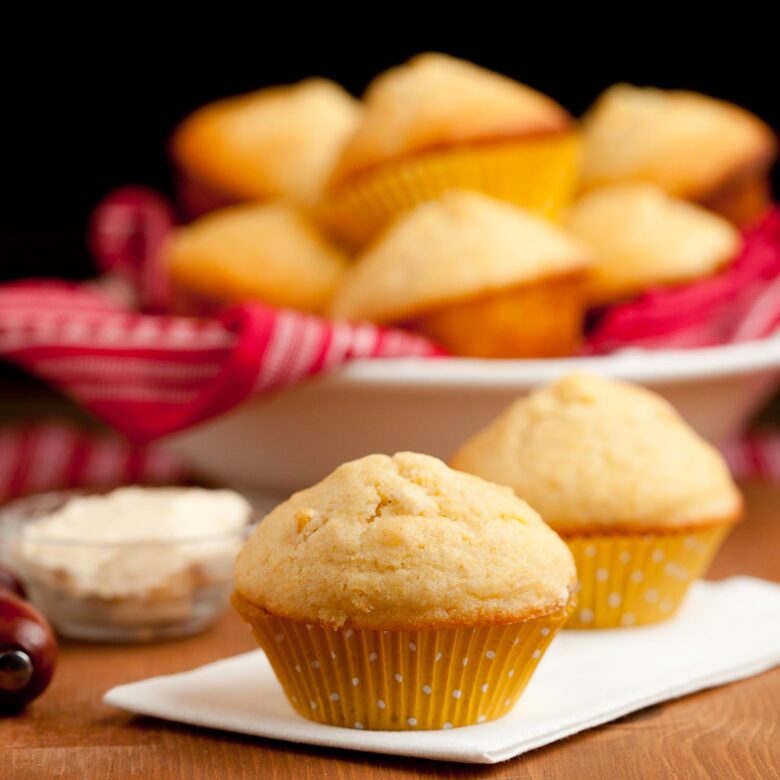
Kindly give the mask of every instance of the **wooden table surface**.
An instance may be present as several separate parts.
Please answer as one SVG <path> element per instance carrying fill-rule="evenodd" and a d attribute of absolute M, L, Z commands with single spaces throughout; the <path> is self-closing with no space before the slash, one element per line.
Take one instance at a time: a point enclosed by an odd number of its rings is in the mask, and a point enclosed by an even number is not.
<path fill-rule="evenodd" d="M 214 629 L 199 637 L 145 647 L 112 647 L 63 642 L 56 676 L 49 690 L 22 715 L 0 720 L 0 778 L 23 780 L 27 778 L 177 778 L 184 780 L 207 778 L 390 778 L 404 776 L 433 777 L 546 778 L 656 777 L 693 778 L 780 778 L 780 667 L 750 679 L 653 707 L 502 764 L 487 767 L 440 763 L 302 746 L 177 725 L 149 718 L 134 717 L 101 704 L 102 693 L 116 684 L 187 669 L 254 647 L 245 629 L 232 615 L 226 615 Z M 780 582 L 780 488 L 757 483 L 746 486 L 749 518 L 732 533 L 709 574 L 715 579 L 743 572 Z"/>

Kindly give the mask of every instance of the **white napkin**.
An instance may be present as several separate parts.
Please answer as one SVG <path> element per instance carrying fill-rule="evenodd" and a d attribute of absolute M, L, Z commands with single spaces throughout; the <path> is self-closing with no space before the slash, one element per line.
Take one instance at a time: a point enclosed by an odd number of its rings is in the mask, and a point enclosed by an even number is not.
<path fill-rule="evenodd" d="M 474 763 L 496 763 L 659 702 L 760 673 L 780 663 L 780 586 L 756 578 L 740 577 L 716 583 L 696 582 L 679 614 L 671 620 L 651 627 L 596 631 L 563 631 L 553 642 L 514 711 L 498 721 L 446 731 L 376 732 L 325 726 L 300 718 L 287 702 L 264 654 L 260 650 L 243 654 L 190 671 L 116 687 L 105 694 L 106 703 L 135 713 L 275 739 L 333 747 Z"/>

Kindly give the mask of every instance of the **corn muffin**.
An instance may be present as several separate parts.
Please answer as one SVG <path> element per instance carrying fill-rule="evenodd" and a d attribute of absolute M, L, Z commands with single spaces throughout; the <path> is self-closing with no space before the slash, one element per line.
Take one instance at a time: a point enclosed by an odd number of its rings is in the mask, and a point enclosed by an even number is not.
<path fill-rule="evenodd" d="M 693 92 L 640 87 L 618 84 L 605 91 L 583 118 L 584 145 L 581 186 L 585 189 L 628 180 L 655 183 L 673 196 L 698 202 L 742 225 L 752 221 L 768 208 L 770 201 L 768 171 L 776 156 L 777 143 L 772 130 L 756 116 L 733 104 Z"/>
<path fill-rule="evenodd" d="M 320 483 L 293 496 L 273 510 L 255 530 L 237 559 L 233 603 L 264 649 L 293 707 L 304 717 L 343 727 L 398 730 L 448 728 L 497 718 L 513 707 L 543 652 L 571 610 L 575 571 L 569 549 L 531 508 L 507 489 L 452 470 L 434 457 L 401 452 L 393 456 L 372 455 L 342 465 Z"/>
<path fill-rule="evenodd" d="M 680 284 L 711 275 L 736 257 L 742 246 L 741 234 L 726 219 L 699 206 L 667 195 L 656 185 L 638 182 L 609 185 L 592 190 L 575 202 L 567 217 L 566 226 L 592 249 L 593 261 L 588 282 L 588 300 L 596 305 L 632 297 L 652 286 Z"/>
<path fill-rule="evenodd" d="M 590 252 L 556 225 L 515 206 L 475 192 L 449 191 L 435 200 L 423 203 L 397 220 L 350 268 L 334 297 L 330 312 L 337 317 L 404 324 L 430 337 L 455 354 L 482 357 L 523 357 L 564 355 L 573 352 L 580 341 L 584 286 Z"/>
<path fill-rule="evenodd" d="M 578 610 L 568 624 L 575 627 L 631 626 L 658 621 L 675 614 L 692 580 L 703 574 L 723 538 L 742 512 L 742 499 L 719 452 L 692 431 L 667 402 L 644 388 L 593 376 L 573 374 L 520 399 L 460 448 L 452 460 L 453 466 L 509 486 L 530 502 L 571 547 L 577 566 L 580 585 Z"/>
<path fill-rule="evenodd" d="M 345 145 L 333 173 L 320 213 L 322 219 L 341 240 L 354 247 L 362 247 L 398 214 L 453 187 L 475 189 L 552 217 L 568 202 L 576 184 L 579 147 L 572 117 L 553 100 L 522 84 L 468 62 L 440 54 L 427 53 L 383 73 L 370 84 L 364 96 L 365 111 L 356 131 Z"/>
<path fill-rule="evenodd" d="M 192 215 L 235 202 L 284 198 L 308 205 L 317 199 L 343 144 L 355 129 L 360 117 L 360 104 L 337 84 L 324 79 L 312 78 L 296 84 L 274 87 L 214 102 L 194 112 L 177 128 L 172 140 L 172 155 L 180 173 L 181 195 L 186 210 Z"/>
<path fill-rule="evenodd" d="M 326 240 L 299 210 L 286 204 L 256 204 L 246 203 L 214 211 L 188 225 L 174 230 L 164 249 L 172 291 L 173 307 L 178 313 L 200 315 L 209 314 L 227 305 L 255 301 L 317 313 L 324 311 L 346 267 L 346 257 Z"/>

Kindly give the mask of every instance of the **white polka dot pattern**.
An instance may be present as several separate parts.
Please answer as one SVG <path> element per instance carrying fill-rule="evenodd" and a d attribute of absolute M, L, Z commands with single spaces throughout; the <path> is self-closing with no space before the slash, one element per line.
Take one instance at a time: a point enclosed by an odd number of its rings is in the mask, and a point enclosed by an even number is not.
<path fill-rule="evenodd" d="M 591 624 L 593 621 L 593 611 L 588 608 L 584 608 L 579 611 L 578 616 L 579 620 L 584 624 Z"/>
<path fill-rule="evenodd" d="M 564 612 L 524 623 L 434 631 L 372 631 L 355 628 L 337 631 L 276 618 L 258 610 L 251 623 L 293 707 L 302 715 L 315 721 L 357 729 L 438 729 L 479 723 L 500 717 L 518 700 L 542 654 L 565 620 Z"/>
<path fill-rule="evenodd" d="M 666 619 L 676 611 L 692 581 L 703 574 L 729 528 L 730 524 L 719 524 L 693 531 L 633 534 L 571 535 L 564 537 L 574 556 L 579 579 L 578 608 L 567 624 L 567 628 L 603 628 L 642 625 Z"/>

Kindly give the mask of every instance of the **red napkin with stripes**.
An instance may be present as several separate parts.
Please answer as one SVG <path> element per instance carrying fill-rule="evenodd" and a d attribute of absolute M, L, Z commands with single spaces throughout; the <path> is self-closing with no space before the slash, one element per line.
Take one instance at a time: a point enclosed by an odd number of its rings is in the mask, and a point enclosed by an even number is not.
<path fill-rule="evenodd" d="M 704 279 L 673 287 L 650 289 L 636 299 L 611 307 L 604 312 L 591 332 L 584 351 L 589 354 L 601 354 L 627 347 L 678 349 L 703 347 L 763 338 L 780 327 L 780 209 L 773 209 L 755 227 L 745 232 L 743 248 L 739 256 L 721 272 Z"/>
<path fill-rule="evenodd" d="M 178 317 L 158 313 L 166 309 L 167 293 L 159 248 L 173 224 L 173 213 L 162 197 L 141 188 L 126 188 L 108 197 L 93 214 L 90 245 L 104 274 L 104 282 L 79 285 L 38 279 L 0 286 L 0 355 L 66 392 L 133 442 L 144 443 L 185 428 L 226 411 L 253 394 L 270 392 L 361 358 L 442 357 L 444 351 L 422 337 L 406 331 L 367 324 L 331 321 L 294 311 L 255 304 L 234 307 L 213 320 Z M 614 308 L 601 317 L 590 336 L 589 351 L 602 352 L 627 346 L 692 347 L 765 336 L 780 324 L 780 213 L 774 211 L 746 235 L 744 252 L 727 270 L 707 280 L 677 288 L 651 291 L 637 300 Z"/>

